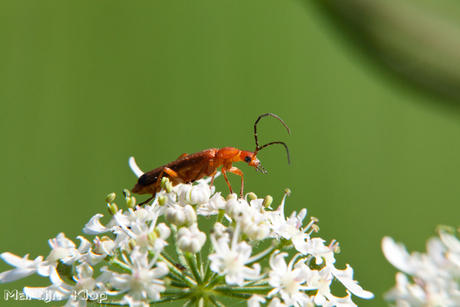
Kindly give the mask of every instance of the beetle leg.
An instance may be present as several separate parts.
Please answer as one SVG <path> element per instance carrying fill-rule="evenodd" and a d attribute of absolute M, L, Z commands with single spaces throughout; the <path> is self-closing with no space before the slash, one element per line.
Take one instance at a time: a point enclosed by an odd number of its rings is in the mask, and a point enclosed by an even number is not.
<path fill-rule="evenodd" d="M 195 179 L 193 179 L 189 182 L 195 182 L 195 181 L 200 179 L 202 178 L 201 176 L 205 171 L 208 167 L 209 163 L 207 163 L 194 178 Z"/>
<path fill-rule="evenodd" d="M 210 190 L 213 184 L 213 182 L 215 178 L 215 174 L 211 177 L 210 186 Z"/>
<path fill-rule="evenodd" d="M 137 205 L 140 206 L 141 206 L 147 203 L 154 198 L 156 194 L 153 194 L 152 196 L 143 202 Z"/>
<path fill-rule="evenodd" d="M 172 177 L 175 178 L 179 177 L 179 175 L 173 170 L 171 168 L 165 167 L 163 171 L 164 172 L 165 172 Z"/>
<path fill-rule="evenodd" d="M 141 206 L 147 203 L 155 197 L 157 192 L 157 188 L 158 188 L 164 175 L 164 173 L 167 173 L 170 177 L 175 178 L 177 178 L 179 175 L 173 170 L 167 167 L 165 167 L 160 173 L 156 182 L 155 189 L 155 191 L 152 196 L 145 201 L 139 204 L 139 206 Z"/>
<path fill-rule="evenodd" d="M 233 192 L 230 182 L 228 180 L 226 172 L 227 172 L 227 168 L 223 167 L 222 168 L 221 170 L 225 180 L 229 188 L 230 192 L 230 194 L 233 194 Z"/>
<path fill-rule="evenodd" d="M 167 173 L 170 177 L 174 178 L 178 178 L 180 176 L 175 171 L 170 168 L 166 167 L 161 171 L 161 172 L 158 178 L 156 183 L 156 187 L 158 187 L 161 182 L 162 177 L 163 179 L 164 173 Z"/>
<path fill-rule="evenodd" d="M 241 191 L 240 195 L 242 199 L 243 198 L 243 194 L 244 180 L 243 172 L 239 169 L 235 167 L 231 167 L 228 171 L 237 175 L 241 177 Z"/>
<path fill-rule="evenodd" d="M 184 157 L 188 155 L 189 154 L 185 153 L 181 155 L 175 160 L 177 160 Z"/>

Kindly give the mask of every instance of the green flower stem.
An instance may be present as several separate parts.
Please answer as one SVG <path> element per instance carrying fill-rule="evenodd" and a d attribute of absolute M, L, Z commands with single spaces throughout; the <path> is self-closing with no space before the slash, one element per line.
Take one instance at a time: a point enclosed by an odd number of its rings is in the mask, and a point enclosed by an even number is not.
<path fill-rule="evenodd" d="M 161 299 L 157 301 L 150 301 L 151 306 L 162 303 L 171 303 L 171 301 L 176 300 L 186 299 L 189 295 L 188 293 L 186 294 L 168 295 L 167 295 L 164 297 L 163 298 L 163 294 Z M 125 306 L 127 305 L 122 305 Z"/>
<path fill-rule="evenodd" d="M 200 276 L 202 276 L 204 271 L 203 272 L 203 267 L 202 256 L 201 249 L 196 255 L 196 260 L 199 267 Z"/>
<path fill-rule="evenodd" d="M 216 284 L 224 279 L 224 276 L 220 276 L 216 274 L 215 274 L 213 278 L 211 280 L 206 286 L 205 289 L 208 290 L 213 289 Z"/>
<path fill-rule="evenodd" d="M 218 214 L 216 222 L 222 223 L 223 219 L 225 215 L 225 211 L 224 209 L 220 209 Z"/>
<path fill-rule="evenodd" d="M 213 296 L 210 296 L 209 298 L 212 304 L 217 307 L 227 307 L 219 301 Z"/>
<path fill-rule="evenodd" d="M 171 230 L 172 236 L 172 240 L 173 246 L 179 260 L 179 263 L 184 264 L 186 263 L 186 260 L 183 252 L 178 248 L 177 243 L 177 226 L 175 225 L 170 223 L 169 225 Z"/>
<path fill-rule="evenodd" d="M 170 284 L 170 286 L 180 288 L 188 288 L 192 286 L 196 286 L 192 284 L 183 283 L 179 281 L 176 281 L 172 280 Z M 163 291 L 162 293 L 164 293 Z"/>
<path fill-rule="evenodd" d="M 214 291 L 219 292 L 232 292 L 245 293 L 252 294 L 256 293 L 258 294 L 268 292 L 274 289 L 273 288 L 273 287 L 266 285 L 268 286 L 254 287 L 237 287 L 221 286 L 214 288 Z"/>
<path fill-rule="evenodd" d="M 159 259 L 167 264 L 170 271 L 179 277 L 182 277 L 183 275 L 181 271 L 173 264 L 174 260 L 168 255 L 165 253 L 161 253 L 163 254 L 159 255 Z"/>
<path fill-rule="evenodd" d="M 194 306 L 196 303 L 199 297 L 195 296 L 194 295 L 191 299 L 186 302 L 183 306 L 184 307 Z"/>
<path fill-rule="evenodd" d="M 162 295 L 160 300 L 156 301 L 152 301 L 151 304 L 155 304 L 165 302 L 170 302 L 174 300 L 186 299 L 190 297 L 190 293 L 170 293 L 170 294 L 166 291 L 161 293 L 163 294 Z"/>
<path fill-rule="evenodd" d="M 254 294 L 252 293 L 235 293 L 230 291 L 226 291 L 220 292 L 219 290 L 219 295 L 227 297 L 238 298 L 248 299 Z"/>
<path fill-rule="evenodd" d="M 191 287 L 196 286 L 196 281 L 189 277 L 185 275 L 170 262 L 174 262 L 174 261 L 169 255 L 162 253 L 158 258 L 167 263 L 168 267 L 174 274 L 170 274 L 169 277 L 174 280 L 178 283 L 183 282 L 186 284 L 186 287 Z M 165 256 L 169 259 L 167 259 L 162 256 Z M 167 260 L 170 259 L 172 260 Z"/>
<path fill-rule="evenodd" d="M 198 285 L 203 285 L 203 281 L 199 271 L 198 270 L 196 261 L 196 257 L 194 257 L 194 255 L 190 253 L 185 253 L 185 257 L 190 268 L 193 274 Z"/>
<path fill-rule="evenodd" d="M 131 272 L 131 271 L 130 267 L 125 264 L 125 263 L 121 261 L 116 258 L 114 258 L 109 262 L 116 267 L 123 269 L 124 271 Z"/>
<path fill-rule="evenodd" d="M 203 277 L 204 283 L 207 283 L 210 279 L 210 278 L 214 277 L 213 273 L 210 269 L 210 261 L 208 258 L 206 261 L 204 279 Z M 221 223 L 225 215 L 225 210 L 220 209 L 216 220 L 216 224 L 217 222 Z M 207 254 L 208 256 L 214 253 L 214 248 L 213 244 L 210 244 L 209 249 Z"/>
<path fill-rule="evenodd" d="M 247 282 L 244 284 L 244 288 L 246 288 L 252 286 L 264 286 L 268 285 L 269 279 L 270 278 L 262 278 L 264 279 L 249 281 L 251 282 Z"/>
<path fill-rule="evenodd" d="M 275 246 L 273 244 L 265 250 L 258 254 L 250 258 L 252 259 L 252 260 L 246 264 L 248 266 L 256 262 L 259 262 L 265 258 L 272 255 L 275 250 Z"/>
<path fill-rule="evenodd" d="M 206 273 L 204 279 L 204 283 L 207 284 L 211 279 L 216 277 L 217 273 L 211 271 L 209 263 L 208 264 L 206 267 Z"/>

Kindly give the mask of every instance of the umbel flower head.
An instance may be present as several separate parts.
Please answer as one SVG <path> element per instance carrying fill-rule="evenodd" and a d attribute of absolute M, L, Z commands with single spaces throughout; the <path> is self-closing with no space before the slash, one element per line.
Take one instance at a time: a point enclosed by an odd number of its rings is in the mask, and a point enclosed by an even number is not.
<path fill-rule="evenodd" d="M 413 252 L 409 254 L 403 244 L 397 243 L 390 237 L 384 237 L 382 241 L 382 249 L 384 254 L 388 261 L 400 271 L 396 275 L 396 285 L 390 290 L 384 296 L 387 301 L 398 306 L 419 306 L 428 307 L 443 306 L 448 307 L 460 306 L 460 242 L 455 235 L 455 231 L 452 228 L 441 226 L 437 229 L 439 237 L 433 237 L 428 240 L 426 246 L 426 253 Z"/>
<path fill-rule="evenodd" d="M 285 216 L 285 203 L 288 189 L 276 211 L 271 209 L 272 197 L 259 198 L 253 193 L 249 193 L 242 199 L 231 193 L 225 198 L 203 179 L 193 185 L 181 184 L 174 187 L 164 178 L 161 190 L 150 203 L 143 206 L 136 206 L 136 200 L 128 191 L 124 191 L 126 210 L 120 209 L 114 202 L 116 197 L 114 193 L 107 195 L 106 202 L 111 219 L 105 223 L 101 222 L 102 214 L 95 214 L 84 227 L 82 232 L 92 237 L 92 242 L 81 236 L 77 237 L 81 242 L 79 248 L 62 233 L 49 241 L 51 249 L 49 256 L 29 260 L 27 255 L 22 258 L 7 252 L 0 255 L 2 259 L 15 268 L 0 274 L 0 283 L 9 282 L 35 274 L 49 278 L 51 283 L 48 287 L 24 287 L 24 293 L 28 298 L 50 301 L 64 301 L 65 306 L 85 306 L 90 303 L 113 305 L 146 306 L 174 301 L 182 301 L 185 306 L 226 306 L 221 302 L 226 298 L 236 298 L 247 302 L 249 307 L 268 306 L 294 306 L 298 307 L 327 306 L 356 306 L 352 300 L 352 294 L 367 299 L 374 298 L 371 292 L 363 290 L 353 278 L 353 269 L 348 265 L 342 270 L 335 268 L 335 256 L 339 249 L 334 240 L 328 244 L 321 238 L 311 236 L 318 231 L 318 220 L 312 217 L 306 224 L 307 209 Z M 333 295 L 330 287 L 334 279 L 343 284 L 348 293 L 344 298 Z M 204 226 L 211 219 L 214 223 L 208 234 L 204 232 Z M 138 176 L 142 174 L 136 167 L 135 172 Z"/>

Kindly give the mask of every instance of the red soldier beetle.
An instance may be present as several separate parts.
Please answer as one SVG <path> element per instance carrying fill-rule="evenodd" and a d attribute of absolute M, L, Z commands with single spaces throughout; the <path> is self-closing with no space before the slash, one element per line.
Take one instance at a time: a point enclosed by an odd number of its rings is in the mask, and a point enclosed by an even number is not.
<path fill-rule="evenodd" d="M 257 131 L 257 125 L 261 118 L 268 116 L 276 117 L 286 128 L 290 135 L 290 130 L 283 120 L 276 115 L 271 113 L 267 113 L 259 116 L 254 125 L 254 134 L 256 146 L 254 152 L 239 149 L 232 147 L 225 147 L 220 149 L 214 148 L 205 150 L 189 155 L 185 153 L 174 161 L 159 167 L 140 176 L 137 183 L 131 191 L 132 193 L 141 194 L 153 194 L 151 197 L 139 205 L 143 205 L 155 197 L 156 193 L 161 190 L 160 182 L 163 177 L 168 177 L 173 186 L 182 183 L 192 183 L 206 176 L 211 177 L 211 181 L 210 186 L 212 186 L 218 168 L 222 166 L 221 171 L 228 186 L 231 194 L 233 191 L 227 176 L 227 172 L 233 173 L 241 177 L 241 190 L 240 195 L 243 199 L 244 178 L 242 171 L 231 165 L 235 162 L 245 161 L 249 166 L 253 166 L 257 172 L 268 173 L 261 165 L 257 157 L 258 152 L 264 148 L 276 144 L 284 145 L 287 153 L 288 162 L 290 166 L 290 156 L 288 148 L 284 142 L 278 141 L 268 143 L 262 146 L 259 146 Z"/>

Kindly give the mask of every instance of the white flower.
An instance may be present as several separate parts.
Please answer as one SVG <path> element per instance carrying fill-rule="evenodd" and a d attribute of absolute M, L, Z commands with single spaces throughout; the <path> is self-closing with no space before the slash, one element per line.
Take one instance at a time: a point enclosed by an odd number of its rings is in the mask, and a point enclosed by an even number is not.
<path fill-rule="evenodd" d="M 191 205 L 188 204 L 184 206 L 176 205 L 171 205 L 165 212 L 165 217 L 167 221 L 177 226 L 190 225 L 196 222 L 197 218 L 197 217 L 196 213 L 194 209 Z"/>
<path fill-rule="evenodd" d="M 215 215 L 219 213 L 219 210 L 223 210 L 225 207 L 226 202 L 224 198 L 221 196 L 221 192 L 217 192 L 210 198 L 208 202 L 199 206 L 197 210 L 197 214 L 205 216 Z"/>
<path fill-rule="evenodd" d="M 2 253 L 1 258 L 9 264 L 17 268 L 1 273 L 0 274 L 0 283 L 10 282 L 37 273 L 42 276 L 49 276 L 51 268 L 57 266 L 59 261 L 61 261 L 66 264 L 70 265 L 81 258 L 81 253 L 86 252 L 90 245 L 87 240 L 80 236 L 78 237 L 81 241 L 81 245 L 77 251 L 76 246 L 71 240 L 66 238 L 64 234 L 60 233 L 57 237 L 49 240 L 49 244 L 51 248 L 51 252 L 44 261 L 42 256 L 37 257 L 35 260 L 29 260 L 27 254 L 22 258 L 10 253 Z"/>
<path fill-rule="evenodd" d="M 136 246 L 130 256 L 130 262 L 125 256 L 124 259 L 126 265 L 130 268 L 131 272 L 130 274 L 121 274 L 114 272 L 110 282 L 113 286 L 121 290 L 112 292 L 115 294 L 126 293 L 122 301 L 123 303 L 132 302 L 147 302 L 150 300 L 160 300 L 160 293 L 165 290 L 164 282 L 161 278 L 168 274 L 169 270 L 167 266 L 162 262 L 157 262 L 155 257 L 149 262 L 147 252 L 141 252 L 139 247 Z"/>
<path fill-rule="evenodd" d="M 86 306 L 88 298 L 100 301 L 105 300 L 107 296 L 106 292 L 107 290 L 104 285 L 109 279 L 112 273 L 104 273 L 95 279 L 92 277 L 93 273 L 92 267 L 85 263 L 84 263 L 76 267 L 77 274 L 74 278 L 76 283 L 72 286 L 62 281 L 54 267 L 50 270 L 50 278 L 52 285 L 48 287 L 24 287 L 24 295 L 33 299 L 53 301 L 68 299 L 66 306 L 71 306 L 82 307 Z"/>
<path fill-rule="evenodd" d="M 207 257 L 211 260 L 210 269 L 220 275 L 225 275 L 226 282 L 230 285 L 236 285 L 243 286 L 245 278 L 251 280 L 261 278 L 260 272 L 261 266 L 257 263 L 254 264 L 252 269 L 246 266 L 246 264 L 251 263 L 253 259 L 251 257 L 252 247 L 243 241 L 238 243 L 239 232 L 238 225 L 231 241 L 231 246 L 229 246 L 229 241 L 227 237 L 222 237 L 217 240 L 214 235 L 211 235 L 211 239 L 216 253 L 215 253 Z"/>
<path fill-rule="evenodd" d="M 50 253 L 46 259 L 50 264 L 54 264 L 59 260 L 68 265 L 72 264 L 74 262 L 79 259 L 80 255 L 80 251 L 75 248 L 77 246 L 73 242 L 65 237 L 64 233 L 60 233 L 57 237 L 49 240 L 49 244 L 52 249 Z M 81 246 L 82 251 L 89 247 L 87 240 L 80 236 L 78 238 L 82 241 Z"/>
<path fill-rule="evenodd" d="M 359 297 L 366 299 L 370 299 L 374 297 L 374 295 L 370 292 L 365 290 L 360 286 L 359 286 L 357 281 L 353 280 L 353 269 L 347 264 L 345 270 L 340 270 L 335 268 L 335 266 L 331 266 L 331 271 L 332 275 L 340 281 L 347 289 L 349 291 L 353 294 Z"/>
<path fill-rule="evenodd" d="M 284 258 L 288 255 L 286 252 L 281 253 L 275 252 L 270 259 L 270 264 L 271 270 L 269 274 L 269 283 L 274 289 L 270 291 L 269 296 L 272 296 L 279 293 L 284 302 L 288 305 L 296 305 L 305 306 L 312 302 L 311 298 L 301 290 L 306 290 L 307 289 L 301 285 L 307 281 L 309 271 L 308 267 L 299 267 L 293 268 L 296 257 L 293 258 L 287 266 Z"/>
<path fill-rule="evenodd" d="M 39 271 L 42 276 L 49 276 L 49 269 L 41 270 L 42 267 L 47 267 L 47 263 L 43 262 L 43 258 L 41 255 L 34 260 L 29 260 L 27 254 L 22 258 L 8 252 L 5 252 L 0 255 L 3 261 L 17 268 L 0 273 L 0 283 L 5 283 L 12 282 L 19 279 L 29 276 L 36 273 Z"/>
<path fill-rule="evenodd" d="M 110 229 L 102 225 L 99 220 L 104 216 L 101 214 L 95 214 L 85 226 L 82 231 L 86 234 L 89 234 L 94 235 L 104 233 L 110 231 Z"/>
<path fill-rule="evenodd" d="M 411 284 L 408 278 L 405 274 L 401 272 L 397 272 L 396 277 L 396 286 L 389 291 L 385 293 L 384 298 L 388 301 L 392 302 L 396 302 L 398 306 L 405 306 L 403 305 L 412 306 L 425 306 L 427 299 L 425 291 L 420 285 L 416 284 Z"/>
<path fill-rule="evenodd" d="M 284 211 L 285 201 L 288 194 L 286 192 L 279 207 L 274 211 L 269 211 L 265 212 L 266 217 L 270 222 L 274 233 L 272 236 L 278 235 L 288 240 L 299 235 L 302 236 L 304 231 L 299 231 L 302 226 L 302 222 L 308 212 L 305 208 L 300 211 L 298 215 L 294 211 L 289 218 L 285 219 Z"/>
<path fill-rule="evenodd" d="M 263 200 L 253 200 L 249 203 L 244 199 L 238 199 L 232 198 L 227 201 L 225 207 L 225 211 L 228 216 L 233 220 L 238 221 L 241 225 L 241 232 L 248 236 L 250 238 L 256 240 L 262 240 L 268 237 L 270 230 L 269 222 L 266 220 L 263 207 L 261 205 Z"/>
<path fill-rule="evenodd" d="M 139 246 L 143 249 L 147 249 L 156 252 L 161 252 L 168 244 L 166 240 L 170 233 L 169 231 L 164 231 L 167 225 L 162 226 L 163 231 L 161 232 L 160 236 L 153 234 L 155 229 L 159 211 L 150 211 L 146 209 L 137 207 L 137 210 L 130 209 L 124 213 L 120 210 L 114 215 L 109 223 L 111 226 L 103 227 L 118 235 L 114 243 L 114 247 L 121 248 L 128 248 L 129 241 L 132 239 Z M 84 228 L 87 229 L 95 230 L 101 228 L 100 226 L 88 227 L 88 223 Z M 92 225 L 96 225 L 99 224 L 99 217 L 96 216 Z"/>
<path fill-rule="evenodd" d="M 208 185 L 202 181 L 199 181 L 199 184 L 194 186 L 190 185 L 180 185 L 177 193 L 179 201 L 184 207 L 187 204 L 193 205 L 197 204 L 199 205 L 204 204 L 208 202 L 211 194 L 211 192 Z"/>
<path fill-rule="evenodd" d="M 177 234 L 178 239 L 177 240 L 177 245 L 183 252 L 196 253 L 200 251 L 206 240 L 206 234 L 198 229 L 198 225 L 199 224 L 195 223 L 188 227 L 181 227 Z"/>
<path fill-rule="evenodd" d="M 460 286 L 458 281 L 460 280 L 460 242 L 452 233 L 450 229 L 443 227 L 438 228 L 439 238 L 430 238 L 427 242 L 427 253 L 420 253 L 416 252 L 409 254 L 402 243 L 396 243 L 392 238 L 388 237 L 383 238 L 382 243 L 382 249 L 385 256 L 389 262 L 402 272 L 397 273 L 395 287 L 385 294 L 385 299 L 390 302 L 394 302 L 399 306 L 460 306 Z M 412 276 L 412 282 L 408 277 L 407 275 Z"/>
<path fill-rule="evenodd" d="M 347 269 L 343 270 L 337 270 L 331 262 L 321 263 L 324 265 L 318 269 L 312 269 L 306 264 L 319 258 L 304 258 L 297 261 L 295 260 L 302 255 L 298 254 L 286 265 L 284 258 L 289 254 L 275 252 L 270 259 L 270 265 L 272 269 L 269 274 L 269 284 L 275 288 L 268 294 L 272 296 L 279 293 L 284 302 L 288 305 L 293 305 L 308 306 L 314 303 L 319 306 L 335 306 L 335 303 L 340 302 L 343 306 L 347 306 L 345 302 L 352 302 L 350 297 L 339 297 L 335 296 L 331 293 L 330 286 L 335 276 L 347 289 L 347 290 L 360 297 L 367 299 L 373 298 L 373 294 L 368 291 L 363 290 L 353 279 L 353 269 L 347 265 Z M 316 293 L 310 297 L 303 291 L 316 290 Z M 317 267 L 319 263 L 313 263 L 313 267 Z"/>

